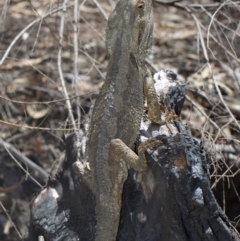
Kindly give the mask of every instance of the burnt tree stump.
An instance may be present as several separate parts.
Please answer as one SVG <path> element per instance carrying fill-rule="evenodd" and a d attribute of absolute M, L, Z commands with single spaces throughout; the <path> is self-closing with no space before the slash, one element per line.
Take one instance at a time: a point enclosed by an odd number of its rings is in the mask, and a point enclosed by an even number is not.
<path fill-rule="evenodd" d="M 128 178 L 124 185 L 122 197 L 122 206 L 117 241 L 196 241 L 200 240 L 221 241 L 240 240 L 216 201 L 210 187 L 209 168 L 203 146 L 192 138 L 189 129 L 180 122 L 176 120 L 161 126 L 151 123 L 146 117 L 142 123 L 138 143 L 153 136 L 162 140 L 163 144 L 145 152 L 148 162 L 148 170 L 140 174 L 130 169 Z M 28 235 L 23 239 L 31 241 L 37 240 L 54 241 L 76 240 L 91 241 L 95 238 L 95 198 L 91 191 L 73 174 L 72 165 L 79 157 L 84 158 L 85 135 L 80 132 L 71 134 L 66 137 L 66 159 L 61 171 L 54 177 L 49 177 L 48 186 L 33 199 L 31 206 L 31 217 Z M 157 76 L 159 80 L 163 77 L 168 79 L 171 84 L 160 90 L 161 94 L 165 98 L 158 100 L 162 103 L 166 119 L 170 115 L 175 117 L 180 114 L 185 95 L 185 86 L 177 83 L 176 76 L 171 72 L 164 72 Z M 155 79 L 157 85 L 158 80 Z"/>
<path fill-rule="evenodd" d="M 179 133 L 171 136 L 161 135 L 159 137 L 165 144 L 152 151 L 148 151 L 147 156 L 148 162 L 148 170 L 144 173 L 132 173 L 124 186 L 122 212 L 118 240 L 178 240 L 182 241 L 193 240 L 219 240 L 240 240 L 232 229 L 227 218 L 218 205 L 211 191 L 210 186 L 207 160 L 203 148 L 196 141 L 192 139 L 187 128 L 181 124 L 181 122 L 174 123 L 178 129 Z"/>

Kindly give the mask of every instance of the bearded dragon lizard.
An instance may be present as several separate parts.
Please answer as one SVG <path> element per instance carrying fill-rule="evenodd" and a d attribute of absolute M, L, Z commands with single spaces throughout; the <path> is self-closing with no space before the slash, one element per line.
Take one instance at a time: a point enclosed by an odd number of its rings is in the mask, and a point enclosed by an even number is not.
<path fill-rule="evenodd" d="M 144 91 L 144 86 L 144 82 L 151 78 L 151 74 L 145 64 L 145 59 L 151 50 L 152 42 L 153 23 L 152 4 L 152 0 L 119 0 L 113 12 L 108 21 L 106 40 L 107 47 L 110 55 L 107 71 L 106 79 L 96 100 L 90 123 L 86 153 L 86 161 L 79 160 L 73 164 L 73 168 L 87 186 L 92 190 L 96 200 L 96 218 L 97 222 L 96 237 L 95 241 L 111 241 L 116 240 L 119 222 L 123 184 L 127 177 L 129 167 L 133 168 L 137 171 L 145 171 L 147 167 L 145 156 L 145 150 L 159 144 L 160 141 L 153 138 L 148 139 L 146 143 L 138 148 L 138 156 L 133 151 L 135 142 L 140 128 L 140 124 L 143 113 L 144 99 L 143 92 L 148 96 L 155 95 L 150 91 Z M 150 111 L 155 108 L 155 101 L 148 101 Z M 157 112 L 156 122 L 160 121 L 159 110 Z M 145 87 L 148 88 L 148 83 Z"/>

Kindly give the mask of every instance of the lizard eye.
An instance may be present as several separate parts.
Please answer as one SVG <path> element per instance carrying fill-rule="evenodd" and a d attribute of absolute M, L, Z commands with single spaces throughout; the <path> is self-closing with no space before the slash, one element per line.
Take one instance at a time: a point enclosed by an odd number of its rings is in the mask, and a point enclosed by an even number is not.
<path fill-rule="evenodd" d="M 139 9 L 143 8 L 144 2 L 141 0 L 140 0 L 137 5 L 137 6 Z"/>

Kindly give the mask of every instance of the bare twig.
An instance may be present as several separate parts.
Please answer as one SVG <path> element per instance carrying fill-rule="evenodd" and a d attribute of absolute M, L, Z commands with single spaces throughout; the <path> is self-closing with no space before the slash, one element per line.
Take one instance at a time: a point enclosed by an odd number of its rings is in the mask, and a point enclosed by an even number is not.
<path fill-rule="evenodd" d="M 216 142 L 218 138 L 220 133 L 222 134 L 223 132 L 224 134 L 223 129 L 227 127 L 225 126 L 227 126 L 233 122 L 233 120 L 230 120 L 230 121 L 226 123 L 226 124 L 222 126 L 220 130 L 218 130 L 218 133 L 216 135 L 214 141 L 213 139 L 214 144 Z M 227 140 L 226 136 L 225 137 Z"/>
<path fill-rule="evenodd" d="M 226 135 L 225 134 L 219 126 L 210 118 L 209 117 L 201 108 L 198 104 L 187 95 L 186 94 L 186 99 L 202 114 L 209 122 L 210 123 L 217 129 L 218 129 L 219 133 L 220 133 L 227 139 Z"/>
<path fill-rule="evenodd" d="M 170 0 L 172 1 L 166 0 L 167 1 L 161 0 L 155 0 L 153 1 L 159 4 L 166 5 L 175 5 L 173 4 L 183 1 L 181 0 Z"/>
<path fill-rule="evenodd" d="M 173 4 L 169 4 L 178 8 L 183 9 L 193 16 L 192 10 L 191 9 L 197 8 L 201 8 L 214 7 L 218 7 L 218 8 L 215 12 L 215 16 L 219 9 L 221 9 L 223 5 L 225 6 L 227 5 L 231 6 L 233 5 L 237 6 L 239 5 L 236 5 L 240 3 L 239 1 L 235 2 L 231 1 L 228 0 L 223 3 L 205 4 L 188 4 L 190 3 L 184 4 L 176 2 L 173 1 Z M 222 48 L 226 51 L 225 52 L 239 63 L 240 63 L 240 59 L 238 58 L 227 49 L 210 33 L 209 28 L 207 29 L 200 23 L 198 24 L 207 32 L 210 37 L 211 35 L 211 39 Z M 215 20 L 214 18 L 211 14 L 211 25 Z M 212 55 L 214 53 L 209 49 L 211 51 Z M 211 26 L 210 24 L 209 26 Z M 231 29 L 230 31 L 232 31 Z M 209 37 L 208 38 L 209 40 Z"/>
<path fill-rule="evenodd" d="M 89 27 L 90 28 L 104 41 L 105 41 L 105 37 L 95 28 L 88 22 L 90 21 L 87 21 L 82 15 L 81 18 L 80 16 L 81 20 L 83 20 Z"/>
<path fill-rule="evenodd" d="M 96 5 L 104 17 L 106 21 L 108 18 L 108 17 L 106 13 L 97 0 L 93 0 L 93 1 Z"/>
<path fill-rule="evenodd" d="M 97 62 L 93 57 L 89 55 L 86 51 L 80 50 L 80 52 L 81 52 L 91 60 L 93 64 L 93 66 L 101 76 L 104 81 L 105 79 L 105 77 L 101 71 L 96 65 L 95 62 Z"/>
<path fill-rule="evenodd" d="M 0 94 L 0 98 L 10 102 L 18 104 L 31 105 L 47 105 L 60 102 L 66 101 L 66 99 L 65 98 L 57 100 L 49 101 L 43 101 L 39 102 L 33 101 L 30 102 L 26 101 L 19 101 L 10 99 L 5 97 L 1 95 Z M 72 96 L 74 97 L 69 97 L 69 100 L 74 99 L 80 96 Z"/>
<path fill-rule="evenodd" d="M 74 0 L 74 19 L 73 23 L 74 37 L 73 41 L 74 51 L 74 61 L 73 66 L 75 90 L 76 97 L 77 96 L 79 96 L 78 85 L 77 81 L 78 77 L 78 33 L 79 35 L 78 26 L 78 0 Z M 80 129 L 81 113 L 79 105 L 80 105 L 80 99 L 81 98 L 77 97 L 76 101 L 77 101 L 76 105 L 78 121 L 77 122 L 78 124 L 77 128 Z"/>
<path fill-rule="evenodd" d="M 223 176 L 222 180 L 222 184 L 223 196 L 222 201 L 223 199 L 223 212 L 226 213 L 226 203 L 225 188 L 225 179 Z"/>
<path fill-rule="evenodd" d="M 240 171 L 240 169 L 239 169 L 234 173 L 230 175 L 227 175 L 228 172 L 232 173 L 231 169 L 235 164 L 234 162 L 231 166 L 225 165 L 226 167 L 226 169 L 224 173 L 217 177 L 220 177 L 215 181 L 211 187 L 212 190 L 215 186 L 216 188 L 217 183 L 224 177 L 228 176 L 229 177 L 233 177 L 237 175 Z"/>
<path fill-rule="evenodd" d="M 1 14 L 0 18 L 2 22 L 3 23 L 6 17 L 6 15 L 9 3 L 10 3 L 10 0 L 5 0 L 3 5 Z"/>
<path fill-rule="evenodd" d="M 205 59 L 209 69 L 209 71 L 213 80 L 215 88 L 216 88 L 218 95 L 223 105 L 231 117 L 234 121 L 239 130 L 240 130 L 240 126 L 238 122 L 229 108 L 225 102 L 223 98 L 222 94 L 216 81 L 216 79 L 212 71 L 212 70 L 211 66 L 209 62 L 209 58 L 207 52 L 203 38 L 202 33 L 199 22 L 195 15 L 192 12 L 191 14 L 195 22 L 198 29 L 199 36 L 201 44 Z"/>
<path fill-rule="evenodd" d="M 41 21 L 42 21 L 42 19 L 47 17 L 63 9 L 63 6 L 59 7 L 56 7 L 58 8 L 54 9 L 48 13 L 46 14 L 42 17 L 35 20 L 27 25 L 13 40 L 5 52 L 1 60 L 0 61 L 0 65 L 1 67 L 8 56 L 12 48 L 23 34 L 27 31 L 33 26 L 37 23 Z M 67 5 L 69 6 L 64 6 L 67 8 L 71 7 L 73 5 Z"/>
<path fill-rule="evenodd" d="M 213 23 L 214 19 L 216 15 L 225 4 L 225 2 L 221 3 L 220 5 L 211 17 L 211 20 L 208 27 L 207 32 L 207 47 L 213 56 L 214 56 L 214 55 L 210 47 L 209 46 L 209 39 L 210 33 L 209 35 L 211 27 Z"/>
<path fill-rule="evenodd" d="M 73 131 L 73 129 L 71 128 L 67 129 L 69 128 L 52 128 L 36 127 L 30 126 L 22 124 L 18 124 L 5 121 L 1 120 L 0 119 L 0 123 L 6 125 L 17 128 L 24 128 L 33 130 L 48 131 Z"/>
<path fill-rule="evenodd" d="M 24 169 L 20 163 L 24 164 L 31 170 L 36 171 L 39 175 L 40 178 L 45 182 L 47 182 L 48 176 L 47 172 L 46 172 L 40 167 L 34 163 L 10 144 L 6 142 L 1 139 L 0 144 L 1 145 L 2 145 L 15 162 L 27 175 L 28 176 L 41 188 L 42 188 L 42 186 L 29 172 Z M 17 158 L 18 160 L 15 159 Z"/>
<path fill-rule="evenodd" d="M 62 53 L 62 47 L 63 37 L 64 27 L 65 17 L 66 7 L 68 0 L 64 0 L 63 4 L 63 8 L 61 17 L 59 33 L 59 42 L 58 59 L 58 69 L 61 82 L 63 91 L 63 94 L 66 99 L 67 109 L 68 107 L 69 116 L 73 126 L 74 131 L 76 132 L 77 130 L 76 124 L 74 118 L 71 104 L 69 100 L 68 93 L 66 89 L 65 81 L 63 76 L 62 67 L 61 69 Z"/>
<path fill-rule="evenodd" d="M 200 7 L 210 8 L 217 7 L 221 5 L 221 3 L 201 3 L 203 4 L 196 3 L 190 4 L 192 3 L 188 3 L 184 5 L 187 5 L 188 7 L 195 8 L 202 8 Z M 225 5 L 232 5 L 233 3 L 238 4 L 240 3 L 240 1 L 232 2 L 234 1 L 225 1 Z M 183 5 L 185 4 L 180 4 Z"/>
<path fill-rule="evenodd" d="M 19 231 L 18 230 L 16 226 L 12 220 L 10 216 L 4 206 L 0 200 L 0 205 L 3 210 L 11 223 L 18 235 L 21 240 L 23 238 Z"/>
<path fill-rule="evenodd" d="M 39 33 L 43 22 L 43 20 L 46 25 L 46 22 L 45 21 L 38 12 L 33 5 L 31 0 L 29 0 L 29 4 L 30 3 L 32 8 L 35 12 L 41 19 L 38 29 L 35 40 L 33 45 L 32 50 L 33 51 L 36 45 L 38 37 L 39 37 Z"/>
<path fill-rule="evenodd" d="M 237 31 L 235 31 L 229 27 L 225 25 L 219 21 L 218 21 L 214 18 L 213 17 L 214 22 L 218 23 L 217 24 L 225 29 L 226 29 L 231 32 L 238 36 L 240 36 L 240 32 L 239 34 Z M 201 5 L 201 9 L 211 18 L 212 18 L 212 16 L 210 12 L 208 11 Z"/>

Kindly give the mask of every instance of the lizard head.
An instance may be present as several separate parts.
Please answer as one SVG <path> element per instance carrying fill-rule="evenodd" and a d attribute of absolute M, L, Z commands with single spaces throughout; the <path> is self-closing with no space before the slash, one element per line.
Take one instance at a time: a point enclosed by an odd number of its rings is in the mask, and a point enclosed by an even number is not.
<path fill-rule="evenodd" d="M 111 55 L 113 51 L 119 44 L 123 45 L 120 47 L 125 49 L 124 50 L 135 55 L 136 57 L 145 58 L 151 49 L 153 36 L 153 21 L 152 4 L 152 0 L 119 0 L 113 12 L 109 18 L 106 39 L 108 50 Z"/>

